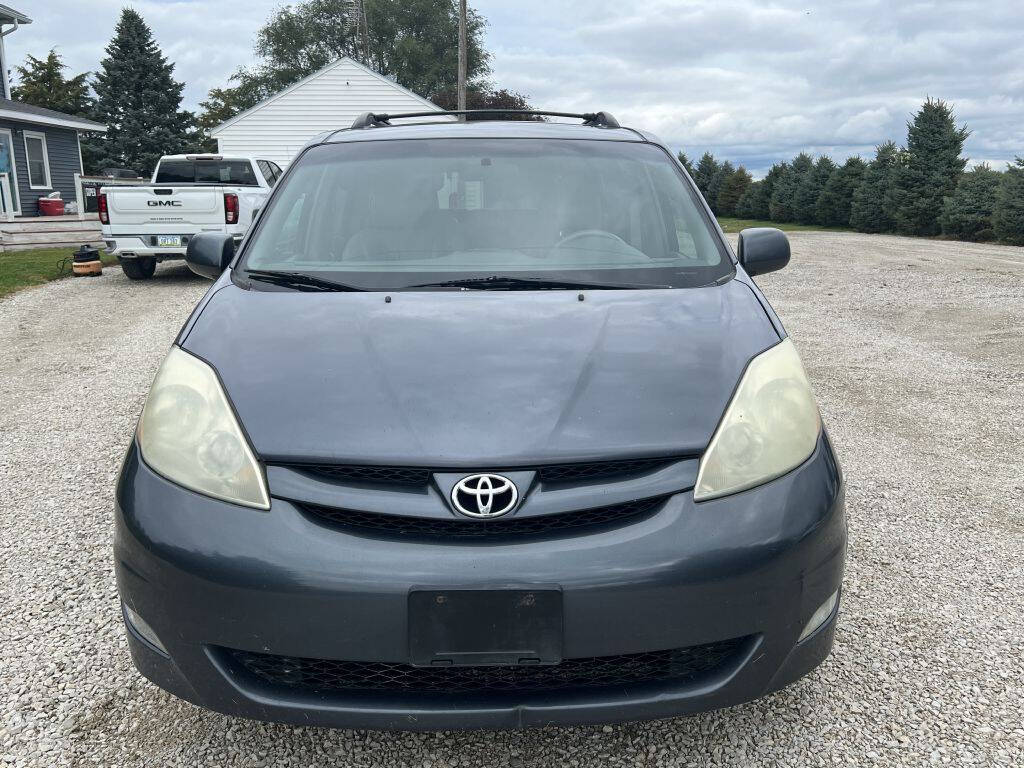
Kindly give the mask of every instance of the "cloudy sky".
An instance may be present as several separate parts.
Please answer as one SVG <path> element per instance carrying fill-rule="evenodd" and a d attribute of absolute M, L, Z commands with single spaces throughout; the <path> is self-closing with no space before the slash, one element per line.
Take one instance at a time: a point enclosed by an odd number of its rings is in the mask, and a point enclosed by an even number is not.
<path fill-rule="evenodd" d="M 965 151 L 973 162 L 984 160 L 999 165 L 1024 152 L 1024 11 L 1021 0 L 901 0 L 806 0 L 802 2 L 741 0 L 469 0 L 488 20 L 487 46 L 493 53 L 494 82 L 529 95 L 533 104 L 559 110 L 609 109 L 623 122 L 653 130 L 673 146 L 695 157 L 707 149 L 761 174 L 775 159 L 787 159 L 802 149 L 842 159 L 853 154 L 870 155 L 875 145 L 890 138 L 903 143 L 908 117 L 927 95 L 953 101 L 958 117 L 973 130 Z M 252 62 L 252 36 L 281 0 L 136 0 L 131 4 L 143 15 L 186 86 L 184 105 L 193 109 L 210 87 L 223 85 L 234 68 Z M 76 71 L 96 69 L 124 0 L 4 0 L 32 17 L 35 22 L 5 39 L 11 62 L 57 47 Z"/>

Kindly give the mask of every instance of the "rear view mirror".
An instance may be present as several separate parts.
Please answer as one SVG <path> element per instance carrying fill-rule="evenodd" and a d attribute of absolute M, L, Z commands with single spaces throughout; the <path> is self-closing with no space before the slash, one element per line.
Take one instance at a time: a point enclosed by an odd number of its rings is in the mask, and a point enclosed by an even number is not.
<path fill-rule="evenodd" d="M 186 262 L 191 270 L 197 274 L 208 278 L 215 279 L 224 271 L 233 259 L 235 249 L 233 237 L 229 234 L 209 232 L 195 235 L 189 240 L 186 252 Z"/>
<path fill-rule="evenodd" d="M 748 228 L 740 232 L 738 242 L 738 261 L 750 276 L 757 275 L 781 269 L 787 265 L 790 259 L 790 247 L 787 236 L 780 230 L 773 228 Z"/>

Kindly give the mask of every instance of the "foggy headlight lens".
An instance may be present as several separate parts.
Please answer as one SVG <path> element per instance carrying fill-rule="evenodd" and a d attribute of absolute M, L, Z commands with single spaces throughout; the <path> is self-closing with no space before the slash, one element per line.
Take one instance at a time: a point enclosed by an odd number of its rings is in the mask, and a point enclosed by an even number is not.
<path fill-rule="evenodd" d="M 803 463 L 813 453 L 821 427 L 820 415 L 800 359 L 791 341 L 788 338 L 754 358 L 749 365 L 701 461 L 694 496 L 695 501 L 706 500 L 748 489 L 780 476 Z"/>
<path fill-rule="evenodd" d="M 139 424 L 138 437 L 143 458 L 150 467 L 168 479 L 196 492 L 238 504 L 265 509 L 270 506 L 262 471 L 241 430 L 214 371 L 205 363 L 175 346 L 162 364 L 154 381 Z"/>

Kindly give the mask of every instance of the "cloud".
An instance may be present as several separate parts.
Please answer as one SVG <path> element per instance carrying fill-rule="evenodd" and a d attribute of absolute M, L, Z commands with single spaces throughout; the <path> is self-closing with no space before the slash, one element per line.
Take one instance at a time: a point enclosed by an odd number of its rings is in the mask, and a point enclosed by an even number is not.
<path fill-rule="evenodd" d="M 1018 0 L 835 0 L 812 3 L 802 0 L 557 0 L 469 0 L 490 21 L 486 43 L 494 55 L 494 82 L 529 95 L 536 106 L 574 110 L 608 109 L 624 122 L 653 131 L 672 145 L 697 156 L 707 148 L 760 174 L 775 160 L 788 159 L 800 151 L 826 152 L 841 160 L 852 154 L 872 155 L 874 145 L 886 140 L 905 141 L 906 122 L 927 95 L 953 101 L 959 119 L 973 129 L 965 153 L 999 165 L 1024 152 L 1024 45 Z M 194 108 L 211 87 L 222 86 L 237 67 L 251 64 L 253 35 L 282 0 L 132 0 L 185 84 L 185 107 Z M 96 70 L 125 0 L 51 0 L 41 3 L 20 2 L 35 22 L 5 39 L 11 63 L 19 63 L 27 52 L 40 56 L 55 45 L 75 71 Z"/>

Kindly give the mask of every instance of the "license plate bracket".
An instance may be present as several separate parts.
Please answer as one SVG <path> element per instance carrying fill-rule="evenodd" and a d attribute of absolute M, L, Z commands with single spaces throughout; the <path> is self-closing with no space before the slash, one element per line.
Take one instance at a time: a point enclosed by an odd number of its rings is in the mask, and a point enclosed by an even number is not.
<path fill-rule="evenodd" d="M 416 666 L 470 666 L 558 664 L 562 659 L 562 591 L 556 587 L 511 587 L 496 589 L 414 589 L 409 592 L 408 614 L 410 662 Z"/>

